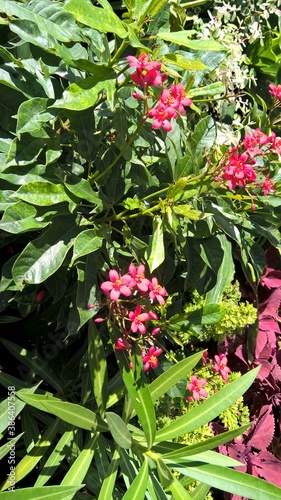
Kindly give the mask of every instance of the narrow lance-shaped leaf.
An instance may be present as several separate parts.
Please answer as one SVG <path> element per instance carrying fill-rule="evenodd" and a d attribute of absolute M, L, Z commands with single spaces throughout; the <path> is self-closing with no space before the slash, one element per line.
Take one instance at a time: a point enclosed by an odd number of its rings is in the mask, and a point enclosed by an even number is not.
<path fill-rule="evenodd" d="M 118 414 L 111 412 L 106 412 L 106 418 L 110 431 L 115 442 L 122 448 L 129 449 L 132 445 L 132 437 L 126 425 L 122 419 Z"/>
<path fill-rule="evenodd" d="M 106 408 L 108 395 L 107 388 L 107 362 L 102 340 L 100 334 L 93 321 L 91 319 L 88 324 L 88 359 L 89 371 L 93 387 L 93 391 L 100 414 L 103 418 Z"/>
<path fill-rule="evenodd" d="M 281 494 L 281 489 L 276 486 L 258 478 L 242 472 L 214 465 L 205 464 L 199 465 L 195 461 L 194 465 L 192 464 L 185 466 L 185 474 L 195 479 L 203 482 L 221 490 L 227 492 L 252 500 L 280 500 Z M 184 469 L 176 469 L 181 471 L 182 473 Z"/>
<path fill-rule="evenodd" d="M 141 467 L 137 476 L 133 481 L 131 485 L 123 497 L 123 500 L 142 500 L 144 499 L 147 487 L 148 475 L 148 461 L 145 455 L 144 457 L 144 461 Z"/>
<path fill-rule="evenodd" d="M 95 451 L 95 446 L 97 441 L 98 435 L 92 436 L 85 445 L 83 449 L 80 453 L 67 472 L 62 481 L 60 485 L 66 485 L 68 486 L 76 484 L 83 481 L 87 473 L 93 459 Z M 67 498 L 64 499 L 67 500 Z"/>
<path fill-rule="evenodd" d="M 31 487 L 13 490 L 13 494 L 11 491 L 1 493 L 1 500 L 11 500 L 11 495 L 14 500 L 64 500 L 68 495 L 72 498 L 75 493 L 83 487 L 83 485 L 67 486 L 63 486 L 58 485 L 58 486 Z"/>
<path fill-rule="evenodd" d="M 150 238 L 149 245 L 145 256 L 147 260 L 150 272 L 152 272 L 162 264 L 165 258 L 164 236 L 163 231 L 163 223 L 161 217 L 155 217 L 153 220 L 152 235 Z"/>
<path fill-rule="evenodd" d="M 23 389 L 17 392 L 17 396 L 24 401 L 32 406 L 48 413 L 50 413 L 60 418 L 64 421 L 80 428 L 92 431 L 103 432 L 108 430 L 107 424 L 97 415 L 89 409 L 80 405 L 61 400 L 51 396 L 45 396 L 37 394 L 31 395 L 26 394 L 26 390 Z"/>

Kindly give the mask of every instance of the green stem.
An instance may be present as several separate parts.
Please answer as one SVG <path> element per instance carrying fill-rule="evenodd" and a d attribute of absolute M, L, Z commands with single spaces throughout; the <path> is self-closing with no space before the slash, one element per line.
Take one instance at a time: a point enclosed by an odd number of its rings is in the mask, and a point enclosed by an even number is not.
<path fill-rule="evenodd" d="M 142 118 L 134 133 L 132 135 L 128 141 L 116 157 L 108 167 L 102 172 L 92 179 L 96 182 L 97 181 L 113 168 L 113 167 L 119 160 L 127 150 L 130 146 L 141 129 L 143 127 L 145 119 Z"/>
<path fill-rule="evenodd" d="M 119 48 L 113 56 L 110 61 L 110 64 L 108 65 L 112 66 L 114 63 L 119 57 L 123 52 L 129 43 L 124 40 L 123 40 Z"/>

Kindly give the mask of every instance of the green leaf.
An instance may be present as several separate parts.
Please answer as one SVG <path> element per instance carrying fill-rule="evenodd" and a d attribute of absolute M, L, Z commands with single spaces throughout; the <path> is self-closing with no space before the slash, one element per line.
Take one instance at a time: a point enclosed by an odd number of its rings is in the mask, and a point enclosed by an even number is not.
<path fill-rule="evenodd" d="M 153 220 L 152 235 L 150 238 L 148 247 L 145 253 L 146 260 L 147 260 L 150 271 L 151 273 L 162 264 L 165 258 L 164 236 L 163 231 L 163 223 L 161 217 L 155 217 Z"/>
<path fill-rule="evenodd" d="M 149 472 L 148 467 L 148 461 L 145 455 L 144 456 L 144 461 L 139 471 L 137 476 L 133 481 L 129 488 L 126 492 L 123 497 L 123 500 L 142 500 L 144 499 L 147 487 L 148 475 Z"/>
<path fill-rule="evenodd" d="M 92 253 L 99 249 L 102 245 L 103 241 L 103 237 L 97 236 L 95 229 L 88 229 L 78 234 L 74 241 L 73 248 L 73 255 L 71 265 L 78 259 L 85 255 Z"/>
<path fill-rule="evenodd" d="M 206 69 L 209 67 L 200 61 L 192 60 L 187 58 L 180 54 L 166 54 L 164 58 L 164 62 L 167 62 L 182 68 L 186 70 L 192 71 L 196 71 Z M 190 95 L 188 92 L 188 96 Z"/>
<path fill-rule="evenodd" d="M 101 202 L 100 198 L 97 193 L 94 192 L 89 181 L 72 174 L 68 173 L 63 181 L 66 188 L 76 197 L 89 202 L 94 205 L 101 206 Z"/>
<path fill-rule="evenodd" d="M 95 7 L 90 0 L 70 0 L 63 8 L 67 11 L 74 15 L 77 21 L 96 30 L 107 33 L 114 33 L 121 38 L 126 38 L 128 34 L 126 27 L 114 12 L 113 10 L 108 8 L 106 9 Z"/>
<path fill-rule="evenodd" d="M 77 226 L 73 217 L 69 215 L 59 215 L 53 218 L 52 225 L 41 235 L 36 239 L 28 243 L 15 262 L 12 271 L 15 282 L 19 287 L 24 283 L 42 283 L 50 276 L 61 267 L 66 256 L 73 244 L 75 238 L 81 229 Z"/>
<path fill-rule="evenodd" d="M 226 90 L 225 86 L 226 85 L 221 82 L 210 83 L 209 85 L 196 88 L 193 88 L 188 91 L 188 95 L 191 99 L 193 97 L 205 95 L 210 96 L 224 94 Z"/>
<path fill-rule="evenodd" d="M 58 417 L 62 420 L 74 426 L 94 432 L 104 432 L 108 430 L 107 424 L 91 410 L 80 405 L 61 400 L 51 396 L 46 396 L 37 394 L 31 395 L 26 394 L 26 390 L 23 389 L 17 392 L 17 396 L 26 403 L 48 413 L 50 413 Z"/>
<path fill-rule="evenodd" d="M 116 351 L 115 354 L 121 368 L 123 380 L 129 395 L 131 398 L 133 406 L 140 421 L 141 426 L 145 434 L 147 441 L 147 445 L 150 449 L 153 443 L 156 430 L 156 421 L 153 403 L 148 385 L 143 370 L 143 363 L 135 354 L 132 358 L 133 368 L 130 368 L 130 361 L 127 352 Z M 117 336 L 118 335 L 119 331 L 118 329 Z"/>
<path fill-rule="evenodd" d="M 109 428 L 109 429 L 116 444 L 122 448 L 128 449 L 132 447 L 132 437 L 126 425 L 120 416 L 115 413 L 111 412 L 106 412 L 106 418 Z"/>
<path fill-rule="evenodd" d="M 174 477 L 168 466 L 162 459 L 158 458 L 157 460 L 156 458 L 156 463 L 158 476 L 160 483 L 164 488 L 166 488 L 171 485 L 171 484 L 174 480 Z"/>
<path fill-rule="evenodd" d="M 71 84 L 63 93 L 62 98 L 57 100 L 50 108 L 59 108 L 79 111 L 88 109 L 96 104 L 100 93 L 105 93 L 103 92 L 111 93 L 115 88 L 115 81 L 114 79 L 116 76 L 114 72 L 111 68 L 100 66 L 99 72 L 96 73 L 96 75 L 83 79 Z"/>
<path fill-rule="evenodd" d="M 278 487 L 263 480 L 245 473 L 214 465 L 204 464 L 198 465 L 195 461 L 194 465 L 185 466 L 186 474 L 194 479 L 201 481 L 211 486 L 230 493 L 253 500 L 279 500 L 281 495 L 281 488 Z"/>
<path fill-rule="evenodd" d="M 119 450 L 118 447 L 114 451 L 111 462 L 106 472 L 106 474 L 99 492 L 98 500 L 103 500 L 112 498 L 112 493 L 114 489 L 117 474 L 119 466 L 120 458 Z"/>
<path fill-rule="evenodd" d="M 40 206 L 49 206 L 66 201 L 70 201 L 69 197 L 66 193 L 63 186 L 60 184 L 55 184 L 48 181 L 34 181 L 26 184 L 20 187 L 11 197 L 19 198 L 24 201 Z"/>
<path fill-rule="evenodd" d="M 189 313 L 180 313 L 175 315 L 170 318 L 170 324 L 172 324 L 174 328 L 181 329 L 188 329 L 192 325 L 207 325 L 214 324 L 218 322 L 223 318 L 225 314 L 225 310 L 221 308 L 220 304 L 206 304 L 201 308 L 196 310 Z"/>
<path fill-rule="evenodd" d="M 23 233 L 27 231 L 43 228 L 49 224 L 49 222 L 42 219 L 42 217 L 38 217 L 36 208 L 29 204 L 22 201 L 17 201 L 17 202 L 9 206 L 5 211 L 1 220 L 0 225 L 0 229 L 9 233 L 16 234 Z"/>
<path fill-rule="evenodd" d="M 186 205 L 182 204 L 184 205 L 177 205 L 173 206 L 173 210 L 176 214 L 187 218 L 191 220 L 197 221 L 201 219 L 203 214 L 203 213 L 198 210 L 193 209 L 191 206 Z"/>
<path fill-rule="evenodd" d="M 173 496 L 173 500 L 192 500 L 192 498 L 193 498 L 181 483 L 175 476 L 173 482 L 170 486 L 169 489 L 171 492 Z"/>
<path fill-rule="evenodd" d="M 226 50 L 224 46 L 214 40 L 192 40 L 189 38 L 190 34 L 189 31 L 182 31 L 172 32 L 174 33 L 160 31 L 157 36 L 158 37 L 166 41 L 190 48 L 193 50 L 204 51 L 221 51 Z"/>
<path fill-rule="evenodd" d="M 79 490 L 83 487 L 83 485 L 67 486 L 62 486 L 58 485 L 58 486 L 32 487 L 24 488 L 13 490 L 13 494 L 11 491 L 1 493 L 1 500 L 10 500 L 12 494 L 14 500 L 65 500 L 66 496 L 72 495 L 71 497 Z"/>
<path fill-rule="evenodd" d="M 189 433 L 211 421 L 234 403 L 235 403 L 240 396 L 243 395 L 253 382 L 258 372 L 260 367 L 257 367 L 244 375 L 239 379 L 229 384 L 213 395 L 207 398 L 206 400 L 183 416 L 178 418 L 178 419 L 156 433 L 155 441 L 160 442 L 160 441 L 169 440 L 182 435 Z"/>
<path fill-rule="evenodd" d="M 11 442 L 14 446 L 18 441 L 24 434 L 23 432 L 17 436 L 13 437 L 13 439 L 9 441 L 2 446 L 0 448 L 0 460 L 2 460 L 11 450 Z"/>
<path fill-rule="evenodd" d="M 219 303 L 222 295 L 226 287 L 232 282 L 234 274 L 234 264 L 232 254 L 232 247 L 231 242 L 227 239 L 225 235 L 217 235 L 217 237 L 220 241 L 223 251 L 223 255 L 221 265 L 217 273 L 217 279 L 216 284 L 206 295 L 205 302 L 206 304 L 215 303 Z"/>
<path fill-rule="evenodd" d="M 89 371 L 93 387 L 93 391 L 100 414 L 103 418 L 106 408 L 108 394 L 107 387 L 108 383 L 107 376 L 107 362 L 102 340 L 100 334 L 93 321 L 91 319 L 88 324 L 88 359 Z"/>
<path fill-rule="evenodd" d="M 166 3 L 166 1 L 164 0 L 151 0 L 147 1 L 143 2 L 144 6 L 140 8 L 139 12 L 138 13 L 138 25 L 141 25 L 144 20 L 146 17 L 151 18 L 153 18 Z M 137 2 L 137 5 L 141 3 Z"/>
<path fill-rule="evenodd" d="M 78 483 L 84 480 L 85 476 L 87 473 L 92 461 L 94 456 L 96 443 L 98 437 L 97 433 L 95 436 L 91 437 L 87 443 L 86 442 L 83 449 L 78 456 L 69 469 L 61 482 L 61 485 L 65 485 L 70 486 Z"/>
<path fill-rule="evenodd" d="M 54 118 L 53 115 L 46 111 L 48 99 L 44 98 L 36 97 L 23 102 L 20 106 L 18 110 L 18 118 L 17 127 L 16 131 L 18 136 L 22 133 L 26 133 L 27 132 L 31 133 L 38 132 L 42 129 L 43 124 Z M 48 137 L 47 133 L 45 137 Z"/>
<path fill-rule="evenodd" d="M 14 471 L 16 480 L 16 484 L 17 483 L 33 470 L 48 450 L 52 443 L 58 431 L 60 424 L 59 418 L 55 420 L 53 420 L 52 425 L 47 428 L 47 429 L 32 449 L 30 453 L 26 454 L 22 459 L 16 466 Z M 1 492 L 2 491 L 10 487 L 10 480 L 8 477 L 1 488 Z"/>
<path fill-rule="evenodd" d="M 222 454 L 209 450 L 198 454 L 191 455 L 184 457 L 175 457 L 172 459 L 164 459 L 169 466 L 173 467 L 173 464 L 185 464 L 190 461 L 202 462 L 225 467 L 238 467 L 244 464 L 232 458 Z"/>
<path fill-rule="evenodd" d="M 34 484 L 34 488 L 35 487 L 43 486 L 54 474 L 57 469 L 65 458 L 68 453 L 75 436 L 74 432 L 75 431 L 71 430 L 64 433 L 59 440 L 56 445 L 54 449 L 48 458 Z"/>
<path fill-rule="evenodd" d="M 63 389 L 62 384 L 49 365 L 47 360 L 42 358 L 35 354 L 33 354 L 29 351 L 14 343 L 5 339 L 1 339 L 2 344 L 10 351 L 12 355 L 16 357 L 19 361 L 40 376 L 43 380 L 47 382 L 60 393 L 63 393 Z"/>
<path fill-rule="evenodd" d="M 56 12 L 55 21 L 48 19 L 37 13 L 32 12 L 32 10 L 17 2 L 5 0 L 0 0 L 0 10 L 10 16 L 15 16 L 20 19 L 30 21 L 36 25 L 41 33 L 46 33 L 62 42 L 71 42 L 75 39 L 77 39 L 77 32 L 69 22 L 71 18 L 64 15 L 61 10 Z M 41 3 L 42 7 L 44 6 L 44 2 Z M 54 6 L 52 10 L 54 11 Z"/>

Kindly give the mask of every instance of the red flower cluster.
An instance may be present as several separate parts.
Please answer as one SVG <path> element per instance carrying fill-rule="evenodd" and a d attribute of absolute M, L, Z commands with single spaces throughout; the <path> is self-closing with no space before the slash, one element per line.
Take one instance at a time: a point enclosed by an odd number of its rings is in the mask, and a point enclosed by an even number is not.
<path fill-rule="evenodd" d="M 213 179 L 217 182 L 221 180 L 225 182 L 229 189 L 234 190 L 236 186 L 245 187 L 250 184 L 254 188 L 258 188 L 262 189 L 264 195 L 275 192 L 274 186 L 274 182 L 270 177 L 269 173 L 262 179 L 263 170 L 267 168 L 266 163 L 270 155 L 276 155 L 281 154 L 281 138 L 276 136 L 274 132 L 269 136 L 258 128 L 248 133 L 246 133 L 244 139 L 240 145 L 231 149 L 223 158 L 221 164 L 223 168 L 223 173 Z M 257 157 L 260 157 L 261 161 L 257 161 Z"/>
<path fill-rule="evenodd" d="M 157 107 L 152 107 L 148 112 L 147 117 L 152 118 L 152 127 L 155 129 L 163 128 L 167 131 L 173 130 L 172 129 L 171 119 L 177 119 L 178 114 L 184 114 L 184 107 L 190 106 L 193 102 L 186 95 L 183 85 L 180 83 L 177 85 L 172 84 L 170 89 L 163 89 L 159 99 Z M 133 82 L 144 89 L 145 94 L 148 86 L 160 86 L 167 78 L 167 73 L 160 74 L 161 63 L 154 61 L 149 61 L 148 56 L 142 52 L 138 58 L 138 59 L 132 56 L 127 56 L 130 66 L 136 68 L 136 71 L 130 76 Z M 134 92 L 133 96 L 139 99 L 144 98 L 139 94 Z"/>
<path fill-rule="evenodd" d="M 269 84 L 269 93 L 274 96 L 279 100 L 281 100 L 281 86 L 280 84 L 276 86 L 272 84 Z"/>
<path fill-rule="evenodd" d="M 158 362 L 157 357 L 162 353 L 162 349 L 157 349 L 152 342 L 151 337 L 156 335 L 160 332 L 160 328 L 153 325 L 153 322 L 158 321 L 158 315 L 150 308 L 154 300 L 161 305 L 165 304 L 166 289 L 159 284 L 157 278 L 153 276 L 151 280 L 145 277 L 145 266 L 141 263 L 137 268 L 131 263 L 127 274 L 121 275 L 114 269 L 109 270 L 109 280 L 101 283 L 101 288 L 110 300 L 110 311 L 114 318 L 122 329 L 124 333 L 124 337 L 119 337 L 115 343 L 115 349 L 130 352 L 133 346 L 132 342 L 142 342 L 142 356 L 145 372 L 151 367 L 154 368 L 158 366 Z M 96 317 L 95 322 L 99 323 L 105 319 Z M 152 322 L 152 329 L 148 333 L 149 322 Z M 123 295 L 127 300 L 122 299 Z"/>

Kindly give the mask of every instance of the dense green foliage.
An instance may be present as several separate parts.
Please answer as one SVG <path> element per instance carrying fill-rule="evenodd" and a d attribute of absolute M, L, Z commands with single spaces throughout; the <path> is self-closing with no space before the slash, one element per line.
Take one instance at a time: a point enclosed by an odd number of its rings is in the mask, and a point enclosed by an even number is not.
<path fill-rule="evenodd" d="M 265 267 L 265 249 L 270 245 L 280 250 L 280 152 L 278 126 L 280 102 L 268 92 L 268 84 L 278 85 L 281 53 L 281 31 L 274 11 L 269 19 L 259 13 L 260 1 L 256 7 L 256 21 L 264 36 L 264 45 L 251 38 L 243 53 L 244 79 L 239 80 L 234 62 L 241 41 L 221 35 L 227 31 L 222 16 L 215 27 L 209 22 L 207 10 L 219 8 L 220 2 L 195 1 L 127 0 L 120 2 L 81 0 L 57 1 L 53 0 L 23 1 L 0 0 L 0 163 L 1 309 L 2 397 L 0 418 L 2 478 L 1 491 L 2 499 L 75 499 L 174 500 L 205 499 L 210 487 L 255 500 L 280 499 L 280 488 L 261 479 L 235 470 L 241 463 L 214 450 L 240 435 L 250 426 L 242 398 L 253 382 L 260 368 L 221 381 L 212 394 L 195 404 L 179 403 L 180 412 L 161 425 L 164 402 L 175 396 L 185 397 L 186 386 L 209 341 L 216 342 L 252 324 L 249 345 L 253 351 L 257 330 L 258 286 Z M 255 179 L 250 166 L 245 183 L 228 178 L 225 170 L 234 153 L 245 154 L 244 137 L 259 128 L 268 140 L 257 157 Z M 101 287 L 113 270 L 124 278 L 131 264 L 144 267 L 149 284 L 144 292 L 135 288 L 131 295 L 112 298 Z M 158 128 L 154 111 L 164 89 L 180 89 L 183 84 L 185 104 L 182 113 L 179 99 L 170 122 Z M 138 58 L 145 53 L 148 63 L 161 63 L 161 84 L 136 84 L 132 76 L 136 66 L 130 66 L 128 56 Z M 242 303 L 240 294 L 230 299 L 237 268 L 252 289 L 253 303 Z M 144 313 L 157 331 L 133 331 L 134 306 Z M 219 417 L 227 429 L 223 434 L 206 436 L 200 430 Z M 241 418 L 230 422 L 230 408 L 241 412 Z M 158 349 L 149 366 L 144 365 L 152 347 Z M 161 282 L 163 300 L 150 286 Z M 234 12 L 228 35 L 238 30 Z M 9 411 L 18 417 L 13 431 Z M 130 346 L 119 350 L 118 342 L 128 341 Z M 246 17 L 248 29 L 252 14 L 250 8 Z M 189 343 L 199 344 L 192 355 Z M 150 70 L 146 68 L 140 77 L 147 78 Z M 232 318 L 228 311 L 229 303 L 234 310 Z M 12 464 L 10 438 L 13 442 Z"/>

